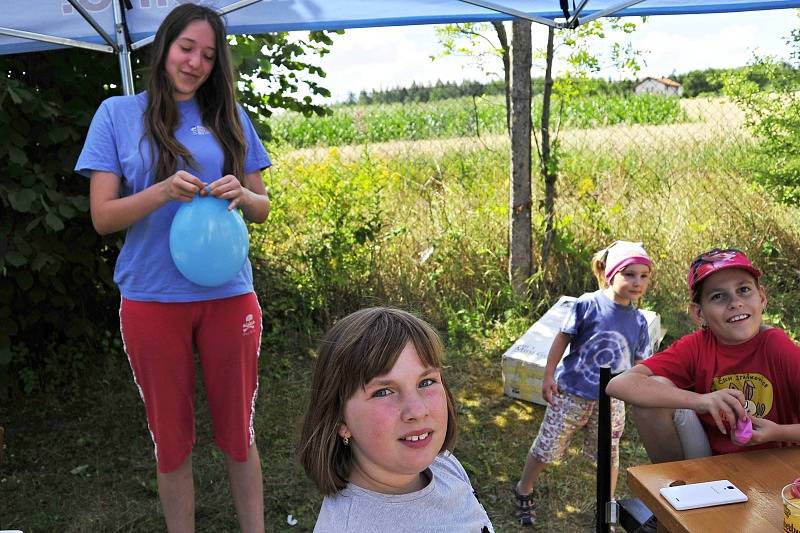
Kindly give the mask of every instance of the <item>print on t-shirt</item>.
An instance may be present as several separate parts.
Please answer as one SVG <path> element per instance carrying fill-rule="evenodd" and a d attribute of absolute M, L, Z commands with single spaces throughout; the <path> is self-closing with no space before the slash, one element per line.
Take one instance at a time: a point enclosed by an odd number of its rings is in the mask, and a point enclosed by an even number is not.
<path fill-rule="evenodd" d="M 712 391 L 720 390 L 726 388 L 732 388 L 743 392 L 746 401 L 745 405 L 745 409 L 749 415 L 761 418 L 765 417 L 771 410 L 773 406 L 773 387 L 770 381 L 763 375 L 759 373 L 743 373 L 741 374 L 732 374 L 714 378 L 711 388 Z"/>
<path fill-rule="evenodd" d="M 580 365 L 576 365 L 575 371 L 592 387 L 597 387 L 599 383 L 599 375 L 598 368 L 605 367 L 610 367 L 612 373 L 619 373 L 631 367 L 631 349 L 625 336 L 617 331 L 601 331 L 589 339 L 581 348 L 579 354 Z"/>

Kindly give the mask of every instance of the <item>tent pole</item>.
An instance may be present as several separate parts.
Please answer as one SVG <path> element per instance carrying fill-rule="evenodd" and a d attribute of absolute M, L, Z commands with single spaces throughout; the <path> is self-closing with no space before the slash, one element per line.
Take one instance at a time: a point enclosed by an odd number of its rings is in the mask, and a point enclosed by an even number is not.
<path fill-rule="evenodd" d="M 567 22 L 568 25 L 579 17 L 580 13 L 581 13 L 588 3 L 589 0 L 582 0 L 580 4 L 578 6 L 574 11 L 571 17 Z"/>
<path fill-rule="evenodd" d="M 585 23 L 607 16 L 614 16 L 614 14 L 622 10 L 642 2 L 644 0 L 628 0 L 594 13 L 581 19 L 581 23 Z"/>
<path fill-rule="evenodd" d="M 500 5 L 496 3 L 484 0 L 460 0 L 461 2 L 473 5 L 516 17 L 522 19 L 542 24 L 556 28 L 562 26 L 553 20 L 543 17 L 528 14 L 522 11 L 508 7 Z"/>
<path fill-rule="evenodd" d="M 77 0 L 67 0 L 72 7 L 86 20 L 104 41 L 116 51 L 116 45 L 110 36 L 105 31 L 100 24 L 98 24 L 95 20 Z"/>
<path fill-rule="evenodd" d="M 125 29 L 122 10 L 121 0 L 112 0 L 114 15 L 115 30 L 117 45 L 119 49 L 117 53 L 120 67 L 123 92 L 124 95 L 130 95 L 134 94 L 133 76 L 132 67 L 130 59 L 130 50 Z"/>
<path fill-rule="evenodd" d="M 220 15 L 224 15 L 231 12 L 241 9 L 257 2 L 259 2 L 262 0 L 238 0 L 238 1 L 218 9 L 216 10 Z"/>
<path fill-rule="evenodd" d="M 109 45 L 105 45 L 94 43 L 79 41 L 72 39 L 47 35 L 26 31 L 18 30 L 10 28 L 0 27 L 0 35 L 7 35 L 7 36 L 55 44 L 70 47 L 80 48 L 109 53 L 113 53 L 116 51 Z"/>

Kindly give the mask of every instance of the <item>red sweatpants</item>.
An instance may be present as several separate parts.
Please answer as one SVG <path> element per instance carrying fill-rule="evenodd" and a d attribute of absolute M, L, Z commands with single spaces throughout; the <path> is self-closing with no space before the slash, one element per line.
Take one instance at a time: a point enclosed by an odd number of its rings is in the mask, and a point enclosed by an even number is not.
<path fill-rule="evenodd" d="M 246 461 L 248 448 L 254 443 L 253 417 L 258 388 L 258 361 L 262 328 L 260 307 L 254 292 L 243 295 L 224 299 L 184 303 L 167 303 L 134 301 L 123 298 L 120 309 L 120 321 L 123 344 L 145 407 L 159 471 L 165 473 L 176 470 L 190 454 L 195 441 L 195 420 L 194 416 L 195 378 L 194 350 L 198 351 L 213 427 L 215 443 L 235 461 Z"/>

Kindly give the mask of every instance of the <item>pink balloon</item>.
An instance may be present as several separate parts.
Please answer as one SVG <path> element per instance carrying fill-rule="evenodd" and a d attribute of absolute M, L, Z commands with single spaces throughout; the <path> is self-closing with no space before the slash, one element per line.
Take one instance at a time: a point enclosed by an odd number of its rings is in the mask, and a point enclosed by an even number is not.
<path fill-rule="evenodd" d="M 743 445 L 748 443 L 752 437 L 752 423 L 749 417 L 745 418 L 740 418 L 737 422 L 733 436 L 733 440 L 735 444 Z"/>

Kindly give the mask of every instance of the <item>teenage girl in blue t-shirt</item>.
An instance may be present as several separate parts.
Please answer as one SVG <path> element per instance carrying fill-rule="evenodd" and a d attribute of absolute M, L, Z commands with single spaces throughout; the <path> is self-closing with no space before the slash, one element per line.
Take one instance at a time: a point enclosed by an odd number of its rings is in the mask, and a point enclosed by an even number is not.
<path fill-rule="evenodd" d="M 261 333 L 261 311 L 253 290 L 252 271 L 249 261 L 235 277 L 219 287 L 202 287 L 181 276 L 169 254 L 169 229 L 178 206 L 206 194 L 229 201 L 229 209 L 240 209 L 246 219 L 260 224 L 268 217 L 269 203 L 261 173 L 271 163 L 247 115 L 235 102 L 233 72 L 223 21 L 213 10 L 187 2 L 173 10 L 163 21 L 152 44 L 150 76 L 147 93 L 106 99 L 95 115 L 75 171 L 90 177 L 90 202 L 93 225 L 101 235 L 125 230 L 125 243 L 116 264 L 114 278 L 121 291 L 120 323 L 122 338 L 135 381 L 145 405 L 149 429 L 154 443 L 159 493 L 169 531 L 194 531 L 194 496 L 191 453 L 195 438 L 194 404 L 194 348 L 199 354 L 216 443 L 225 454 L 233 497 L 242 531 L 264 531 L 261 463 L 254 438 L 253 417 L 258 388 L 257 367 Z"/>
<path fill-rule="evenodd" d="M 618 372 L 630 367 L 634 361 L 649 356 L 651 350 L 646 320 L 634 305 L 644 295 L 649 284 L 652 263 L 641 243 L 617 241 L 593 256 L 592 269 L 600 286 L 600 290 L 582 295 L 576 301 L 551 346 L 543 377 L 542 394 L 548 405 L 538 434 L 530 450 L 520 479 L 513 489 L 517 516 L 521 525 L 532 526 L 534 521 L 533 486 L 546 465 L 562 457 L 576 431 L 585 427 L 584 452 L 595 460 L 598 422 L 599 368 L 606 365 Z M 625 422 L 624 403 L 614 400 L 611 407 L 612 433 L 612 497 L 615 489 L 619 460 L 619 441 Z M 571 349 L 556 371 L 568 344 Z"/>

